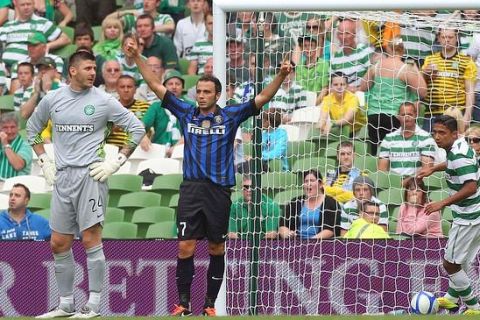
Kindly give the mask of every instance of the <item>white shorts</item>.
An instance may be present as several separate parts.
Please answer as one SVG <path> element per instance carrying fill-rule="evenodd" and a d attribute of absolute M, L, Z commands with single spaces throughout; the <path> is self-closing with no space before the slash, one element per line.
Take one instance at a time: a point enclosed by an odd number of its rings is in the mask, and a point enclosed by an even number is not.
<path fill-rule="evenodd" d="M 85 230 L 93 226 L 98 223 L 103 223 L 106 209 L 108 192 L 107 182 L 102 183 L 94 180 L 89 174 L 91 170 L 87 167 L 71 167 L 57 171 L 56 180 L 52 194 L 50 224 L 51 229 L 57 232 L 65 234 L 76 234 Z"/>
<path fill-rule="evenodd" d="M 453 222 L 449 234 L 447 245 L 445 249 L 444 259 L 451 263 L 461 265 L 465 263 L 471 263 L 475 259 L 480 248 L 480 224 L 472 225 L 460 225 Z"/>

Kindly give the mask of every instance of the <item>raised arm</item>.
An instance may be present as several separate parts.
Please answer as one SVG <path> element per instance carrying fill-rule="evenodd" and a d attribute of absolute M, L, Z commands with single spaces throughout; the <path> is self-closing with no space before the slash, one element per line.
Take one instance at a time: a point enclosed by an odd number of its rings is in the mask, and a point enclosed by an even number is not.
<path fill-rule="evenodd" d="M 275 77 L 272 82 L 259 93 L 255 98 L 255 102 L 256 108 L 260 110 L 263 106 L 273 98 L 283 82 L 288 75 L 292 70 L 292 66 L 290 61 L 284 61 L 281 66 L 280 70 Z"/>
<path fill-rule="evenodd" d="M 126 56 L 134 59 L 137 66 L 144 79 L 148 85 L 155 93 L 162 101 L 167 91 L 167 89 L 163 85 L 156 75 L 152 72 L 145 62 L 141 56 L 139 51 L 137 42 L 132 38 L 128 38 L 125 42 L 122 49 Z"/>

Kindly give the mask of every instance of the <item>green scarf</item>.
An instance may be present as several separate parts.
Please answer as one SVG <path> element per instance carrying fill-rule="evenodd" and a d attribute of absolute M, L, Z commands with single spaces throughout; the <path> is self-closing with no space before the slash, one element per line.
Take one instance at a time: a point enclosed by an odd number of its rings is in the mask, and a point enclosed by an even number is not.
<path fill-rule="evenodd" d="M 95 53 L 102 56 L 103 57 L 107 60 L 113 60 L 119 52 L 120 50 L 121 43 L 120 39 L 116 39 L 114 40 L 105 40 L 102 42 L 97 43 L 93 48 L 94 53 Z"/>

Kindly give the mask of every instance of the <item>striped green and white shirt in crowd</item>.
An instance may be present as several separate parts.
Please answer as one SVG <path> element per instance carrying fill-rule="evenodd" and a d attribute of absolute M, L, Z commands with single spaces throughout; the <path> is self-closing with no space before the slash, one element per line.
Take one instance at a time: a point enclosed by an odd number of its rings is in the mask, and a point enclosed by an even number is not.
<path fill-rule="evenodd" d="M 371 64 L 370 58 L 374 52 L 373 48 L 364 44 L 358 44 L 356 48 L 354 48 L 352 53 L 346 56 L 341 47 L 339 51 L 335 52 L 330 62 L 331 68 L 333 72 L 340 71 L 346 75 L 348 79 L 348 84 L 356 86 L 360 85 L 360 81 L 367 71 Z"/>
<path fill-rule="evenodd" d="M 6 94 L 8 92 L 9 88 L 5 87 L 7 86 L 7 81 L 5 64 L 4 63 L 0 63 L 0 95 Z"/>
<path fill-rule="evenodd" d="M 380 146 L 379 158 L 389 160 L 390 168 L 391 172 L 404 176 L 411 176 L 415 174 L 417 170 L 422 167 L 421 157 L 428 157 L 435 158 L 436 150 L 437 146 L 430 134 L 422 129 L 417 125 L 413 136 L 407 139 L 402 134 L 402 128 L 398 129 L 393 132 L 386 135 Z"/>
<path fill-rule="evenodd" d="M 60 57 L 56 55 L 50 54 L 46 54 L 45 57 L 47 57 L 51 58 L 55 61 L 56 67 L 57 72 L 61 75 L 63 75 L 64 64 L 64 60 Z M 11 69 L 11 79 L 14 79 L 18 77 L 17 72 L 18 68 L 18 64 L 25 62 L 31 62 L 31 58 L 29 55 L 26 59 L 14 64 Z M 38 72 L 37 68 L 35 68 L 35 74 L 39 73 Z"/>
<path fill-rule="evenodd" d="M 307 107 L 307 100 L 306 91 L 299 85 L 294 82 L 287 86 L 284 84 L 280 87 L 275 95 L 271 100 L 269 104 L 269 108 L 275 108 L 283 110 L 285 112 L 290 113 L 297 109 Z"/>
<path fill-rule="evenodd" d="M 2 179 L 6 179 L 17 176 L 24 175 L 29 175 L 31 172 L 31 166 L 33 155 L 32 147 L 23 139 L 18 134 L 10 144 L 13 151 L 22 158 L 25 162 L 25 166 L 19 170 L 15 170 L 9 161 L 4 151 L 0 152 L 0 176 Z"/>
<path fill-rule="evenodd" d="M 436 37 L 435 30 L 431 27 L 419 27 L 411 26 L 405 27 L 405 26 L 401 28 L 401 33 L 402 43 L 404 47 L 404 56 L 419 59 L 423 59 L 427 56 L 433 54 L 433 45 L 435 41 Z"/>
<path fill-rule="evenodd" d="M 450 205 L 455 223 L 462 225 L 480 224 L 480 188 L 478 188 L 480 176 L 480 168 L 478 165 L 474 150 L 468 144 L 463 137 L 456 140 L 447 154 L 447 168 L 445 172 L 446 181 L 448 186 L 450 195 L 457 193 L 464 185 L 467 181 L 474 181 L 477 185 L 477 189 L 475 193 L 469 197 L 454 204 Z"/>
<path fill-rule="evenodd" d="M 198 62 L 198 69 L 197 74 L 202 75 L 204 74 L 204 67 L 209 57 L 213 57 L 213 42 L 204 39 L 200 41 L 196 41 L 191 51 L 187 54 L 186 58 L 190 61 L 195 60 Z"/>
<path fill-rule="evenodd" d="M 143 82 L 143 78 L 140 72 L 139 71 L 138 67 L 134 62 L 133 65 L 129 65 L 126 60 L 126 58 L 123 52 L 120 52 L 120 53 L 116 55 L 115 59 L 120 63 L 122 71 L 122 75 L 128 75 L 134 78 L 137 86 L 138 86 Z M 146 58 L 142 56 L 145 60 Z"/>
<path fill-rule="evenodd" d="M 128 14 L 122 17 L 123 25 L 123 31 L 126 33 L 131 32 L 135 32 L 135 28 L 136 18 L 133 14 Z M 155 28 L 165 25 L 165 24 L 174 23 L 174 21 L 172 17 L 168 14 L 158 14 L 154 19 L 154 24 Z M 164 36 L 171 37 L 171 34 L 166 34 L 162 32 L 157 32 L 157 34 Z M 143 14 L 143 6 L 142 9 L 139 9 L 138 12 L 139 15 Z"/>
<path fill-rule="evenodd" d="M 27 90 L 29 92 L 28 97 L 30 97 L 32 92 L 33 92 L 33 83 L 32 85 L 26 88 L 23 87 L 19 87 L 14 93 L 13 101 L 14 103 L 14 109 L 16 110 L 20 110 L 21 105 L 27 101 L 29 99 L 24 100 L 24 95 Z"/>
<path fill-rule="evenodd" d="M 255 93 L 255 84 L 250 81 L 249 81 L 241 83 L 238 87 L 235 88 L 234 95 L 234 100 L 238 103 L 243 103 L 248 101 L 254 97 Z"/>
<path fill-rule="evenodd" d="M 46 19 L 33 14 L 30 20 L 24 21 L 15 20 L 6 22 L 0 29 L 0 41 L 6 43 L 6 47 L 3 53 L 2 58 L 6 65 L 10 68 L 13 64 L 27 59 L 28 56 L 27 41 L 29 34 L 33 32 L 39 32 L 44 34 L 48 42 L 54 41 L 61 35 L 62 31 L 50 21 Z"/>
<path fill-rule="evenodd" d="M 352 222 L 359 218 L 359 212 L 357 199 L 353 199 L 344 204 L 342 209 L 341 216 L 341 228 L 345 230 L 350 230 Z M 375 197 L 372 196 L 371 201 L 380 205 L 380 215 L 378 225 L 388 225 L 388 221 L 389 217 L 386 205 L 381 201 Z"/>

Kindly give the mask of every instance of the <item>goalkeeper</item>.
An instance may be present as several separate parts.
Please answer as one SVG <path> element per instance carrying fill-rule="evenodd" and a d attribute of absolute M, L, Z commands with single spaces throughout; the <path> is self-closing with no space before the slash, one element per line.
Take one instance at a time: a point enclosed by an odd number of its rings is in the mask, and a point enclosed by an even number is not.
<path fill-rule="evenodd" d="M 75 318 L 89 318 L 99 316 L 100 299 L 105 271 L 105 258 L 102 245 L 102 229 L 107 201 L 108 188 L 106 179 L 119 169 L 146 133 L 143 124 L 127 109 L 111 96 L 94 87 L 95 73 L 95 56 L 85 51 L 80 51 L 73 54 L 69 60 L 70 85 L 49 93 L 42 99 L 27 124 L 28 139 L 39 159 L 46 181 L 53 186 L 50 225 L 52 230 L 51 243 L 55 264 L 55 276 L 59 291 L 60 303 L 57 308 L 37 318 L 51 318 L 71 316 Z M 82 243 L 86 251 L 90 295 L 87 303 L 76 314 L 73 296 L 74 274 L 74 261 L 71 249 L 75 234 L 81 233 Z M 108 130 L 114 124 L 129 132 L 129 144 L 122 148 L 116 159 L 104 159 L 103 147 Z M 47 156 L 40 134 L 50 118 L 53 124 L 53 138 L 55 150 L 55 163 Z"/>

